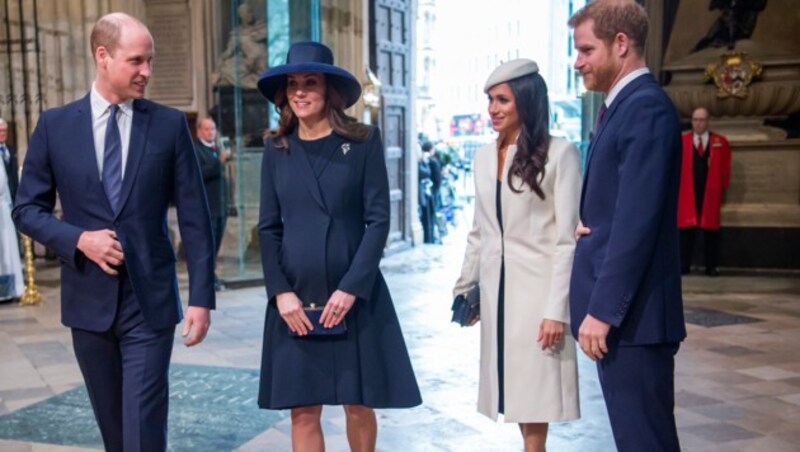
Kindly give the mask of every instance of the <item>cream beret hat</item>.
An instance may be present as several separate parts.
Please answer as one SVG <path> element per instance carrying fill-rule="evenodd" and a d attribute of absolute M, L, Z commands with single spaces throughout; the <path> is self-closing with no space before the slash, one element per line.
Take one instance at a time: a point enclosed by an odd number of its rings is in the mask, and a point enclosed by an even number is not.
<path fill-rule="evenodd" d="M 538 64 L 532 60 L 526 59 L 515 59 L 506 62 L 497 67 L 490 75 L 487 80 L 484 87 L 484 92 L 487 93 L 494 86 L 520 77 L 539 72 Z"/>

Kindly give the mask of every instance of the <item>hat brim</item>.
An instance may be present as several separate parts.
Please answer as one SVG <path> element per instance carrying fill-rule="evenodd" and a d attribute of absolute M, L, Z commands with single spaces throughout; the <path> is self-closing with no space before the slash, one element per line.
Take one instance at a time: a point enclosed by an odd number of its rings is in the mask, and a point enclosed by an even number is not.
<path fill-rule="evenodd" d="M 281 89 L 285 89 L 288 75 L 296 73 L 324 73 L 329 84 L 335 84 L 346 101 L 346 109 L 355 104 L 361 96 L 361 83 L 349 72 L 336 66 L 322 63 L 299 63 L 281 65 L 269 69 L 262 74 L 257 84 L 259 92 L 273 104 L 277 92 Z"/>

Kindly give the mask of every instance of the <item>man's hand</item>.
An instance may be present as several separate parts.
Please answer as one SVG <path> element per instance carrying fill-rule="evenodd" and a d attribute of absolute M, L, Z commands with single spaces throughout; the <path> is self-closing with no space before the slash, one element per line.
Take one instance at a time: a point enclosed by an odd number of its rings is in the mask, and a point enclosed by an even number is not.
<path fill-rule="evenodd" d="M 185 346 L 190 347 L 196 345 L 203 341 L 207 333 L 210 326 L 210 312 L 209 308 L 194 306 L 188 306 L 184 321 L 184 325 L 181 336 L 185 338 Z"/>
<path fill-rule="evenodd" d="M 584 236 L 591 234 L 591 229 L 583 225 L 582 221 L 579 221 L 579 223 L 576 228 L 575 232 L 575 236 L 576 240 L 579 239 Z"/>
<path fill-rule="evenodd" d="M 117 276 L 118 272 L 110 266 L 118 266 L 122 264 L 124 260 L 124 255 L 122 247 L 117 238 L 116 232 L 108 229 L 93 231 L 85 231 L 79 237 L 77 248 L 88 258 L 99 266 L 105 273 Z"/>
<path fill-rule="evenodd" d="M 603 358 L 608 351 L 606 342 L 606 338 L 610 329 L 610 325 L 587 314 L 579 329 L 579 344 L 584 353 L 593 361 Z"/>
<path fill-rule="evenodd" d="M 539 332 L 537 340 L 541 345 L 542 350 L 555 346 L 563 340 L 564 334 L 565 324 L 562 322 L 549 319 L 543 319 L 540 325 Z"/>
<path fill-rule="evenodd" d="M 320 323 L 326 328 L 330 328 L 341 323 L 347 313 L 352 307 L 356 299 L 355 295 L 350 294 L 340 290 L 336 290 L 331 296 L 327 302 L 320 318 Z"/>

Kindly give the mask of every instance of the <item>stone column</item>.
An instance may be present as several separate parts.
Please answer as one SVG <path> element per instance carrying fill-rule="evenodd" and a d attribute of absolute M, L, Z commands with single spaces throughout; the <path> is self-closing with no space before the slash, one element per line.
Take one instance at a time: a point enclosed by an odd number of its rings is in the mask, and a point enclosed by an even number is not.
<path fill-rule="evenodd" d="M 321 41 L 332 49 L 334 56 L 335 64 L 349 71 L 361 81 L 365 81 L 366 56 L 362 44 L 365 38 L 363 17 L 365 13 L 363 0 L 322 0 L 321 5 L 320 17 L 321 21 Z M 361 118 L 363 110 L 363 103 L 359 102 L 349 111 L 354 117 Z"/>
<path fill-rule="evenodd" d="M 647 12 L 649 20 L 649 31 L 645 50 L 647 64 L 651 72 L 658 78 L 662 68 L 663 53 L 664 45 L 664 0 L 649 0 L 645 2 L 645 8 Z"/>
<path fill-rule="evenodd" d="M 311 39 L 312 21 L 311 6 L 312 0 L 291 0 L 289 4 L 290 36 L 290 42 L 307 41 Z"/>
<path fill-rule="evenodd" d="M 154 73 L 148 87 L 148 97 L 155 101 L 186 111 L 196 111 L 196 74 L 203 73 L 196 68 L 193 42 L 197 42 L 193 33 L 193 15 L 189 0 L 145 0 L 146 8 L 145 22 L 154 38 L 156 55 L 154 62 Z"/>

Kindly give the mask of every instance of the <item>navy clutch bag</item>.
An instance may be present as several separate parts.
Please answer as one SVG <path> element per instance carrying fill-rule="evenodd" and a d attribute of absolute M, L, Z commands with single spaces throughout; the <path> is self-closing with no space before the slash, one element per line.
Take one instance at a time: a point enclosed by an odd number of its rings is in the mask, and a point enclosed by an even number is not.
<path fill-rule="evenodd" d="M 470 322 L 476 318 L 480 313 L 480 294 L 479 285 L 476 284 L 465 292 L 456 296 L 451 309 L 453 313 L 451 321 L 460 324 L 462 327 L 469 326 Z"/>
<path fill-rule="evenodd" d="M 345 319 L 343 317 L 340 323 L 330 328 L 325 328 L 320 322 L 320 318 L 322 314 L 324 306 L 311 305 L 303 308 L 304 312 L 311 322 L 313 326 L 313 330 L 308 330 L 308 336 L 336 336 L 345 334 L 347 330 Z M 289 334 L 292 336 L 299 337 L 299 335 L 289 329 Z"/>

